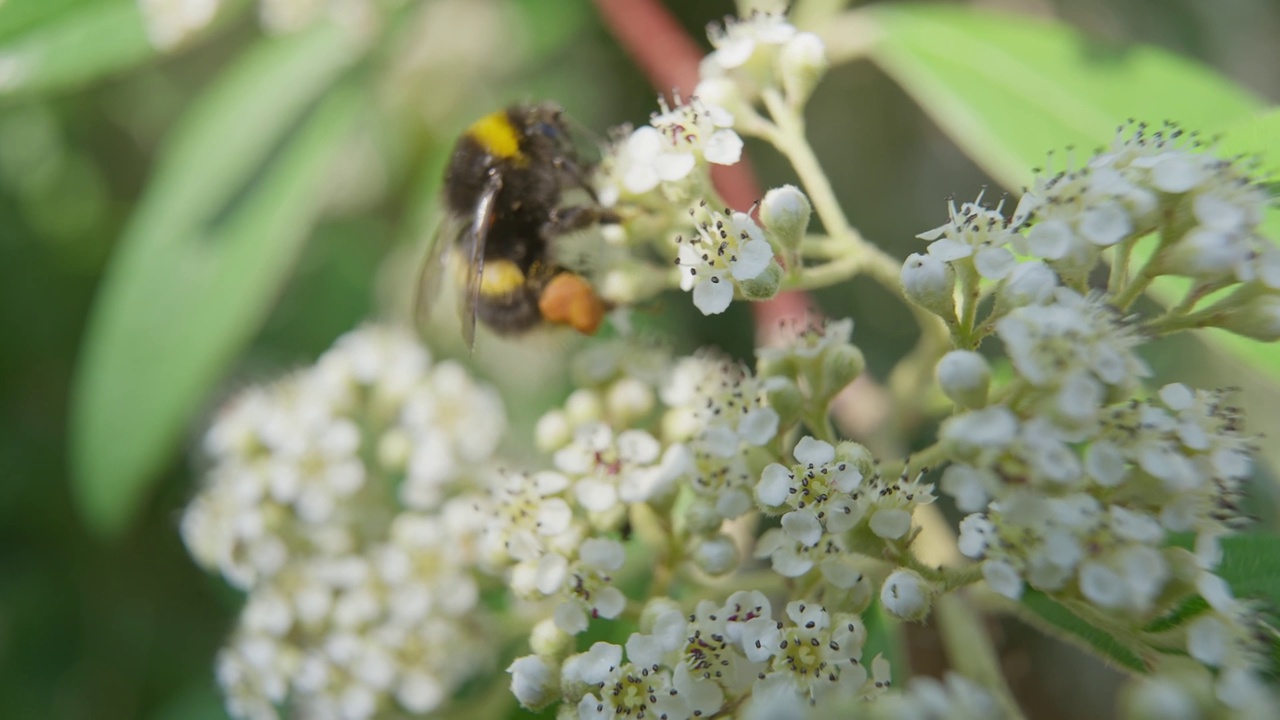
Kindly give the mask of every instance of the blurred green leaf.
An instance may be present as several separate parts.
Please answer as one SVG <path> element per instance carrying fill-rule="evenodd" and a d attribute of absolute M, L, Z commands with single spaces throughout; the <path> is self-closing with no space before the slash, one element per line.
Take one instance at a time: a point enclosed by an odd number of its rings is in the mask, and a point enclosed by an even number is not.
<path fill-rule="evenodd" d="M 1247 533 L 1228 537 L 1222 539 L 1223 559 L 1216 571 L 1231 587 L 1236 597 L 1265 599 L 1271 608 L 1280 609 L 1280 536 L 1261 533 Z"/>
<path fill-rule="evenodd" d="M 153 56 L 156 51 L 148 39 L 142 14 L 135 0 L 92 0 L 78 3 L 65 0 L 10 0 L 0 5 L 0 96 L 50 92 L 72 88 L 139 63 Z"/>
<path fill-rule="evenodd" d="M 1094 649 L 1102 656 L 1127 669 L 1140 672 L 1145 670 L 1145 665 L 1141 658 L 1105 631 L 1094 626 L 1077 616 L 1066 607 L 1041 592 L 1028 589 L 1021 598 L 1021 604 L 1043 622 Z"/>
<path fill-rule="evenodd" d="M 1118 125 L 1133 117 L 1156 123 L 1173 119 L 1189 129 L 1215 127 L 1247 116 L 1260 107 L 1259 99 L 1198 63 L 1152 47 L 1107 45 L 1088 39 L 1064 25 L 948 6 L 895 4 L 877 6 L 867 11 L 881 35 L 871 48 L 871 56 L 975 162 L 1010 190 L 1029 184 L 1033 168 L 1043 165 L 1048 151 L 1075 145 L 1087 151 L 1110 142 Z"/>
<path fill-rule="evenodd" d="M 265 41 L 245 53 L 193 107 L 174 132 L 145 195 L 108 270 L 92 312 L 80 359 L 72 403 L 72 462 L 78 506 L 91 525 L 104 533 L 122 530 L 145 497 L 149 485 L 213 383 L 265 317 L 318 211 L 329 161 L 351 125 L 355 102 L 345 91 L 317 101 L 358 54 L 339 29 L 320 27 L 295 36 Z"/>

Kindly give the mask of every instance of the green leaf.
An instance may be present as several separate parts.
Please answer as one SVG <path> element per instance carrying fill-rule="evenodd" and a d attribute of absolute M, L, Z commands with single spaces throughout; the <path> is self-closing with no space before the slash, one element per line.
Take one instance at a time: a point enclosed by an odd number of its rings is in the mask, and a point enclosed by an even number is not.
<path fill-rule="evenodd" d="M 1088 623 L 1065 607 L 1041 592 L 1028 589 L 1021 599 L 1022 606 L 1032 612 L 1038 619 L 1099 652 L 1104 657 L 1127 669 L 1139 672 L 1145 671 L 1145 665 L 1141 658 L 1107 632 Z"/>
<path fill-rule="evenodd" d="M 1266 600 L 1272 608 L 1280 610 L 1280 536 L 1261 533 L 1248 533 L 1222 538 L 1223 559 L 1216 571 L 1230 585 L 1236 597 L 1261 599 Z"/>
<path fill-rule="evenodd" d="M 866 11 L 881 35 L 871 48 L 871 56 L 971 158 L 1010 190 L 1029 184 L 1032 169 L 1043 165 L 1048 151 L 1074 145 L 1087 152 L 1110 142 L 1118 125 L 1133 117 L 1157 123 L 1174 119 L 1187 128 L 1210 128 L 1245 117 L 1262 105 L 1256 97 L 1195 62 L 1149 46 L 1118 47 L 1092 41 L 1064 25 L 942 5 L 895 4 L 878 6 Z"/>
<path fill-rule="evenodd" d="M 153 56 L 156 52 L 147 35 L 144 20 L 135 0 L 102 0 L 74 3 L 63 0 L 12 0 L 0 6 L 0 96 L 12 96 L 72 89 L 103 76 L 128 68 Z"/>
<path fill-rule="evenodd" d="M 353 97 L 343 91 L 316 102 L 358 54 L 338 29 L 320 27 L 289 38 L 265 41 L 244 54 L 194 106 L 175 131 L 105 277 L 87 328 L 72 401 L 71 449 L 76 499 L 85 517 L 98 531 L 113 532 L 123 529 L 145 497 L 150 484 L 210 388 L 265 317 L 319 209 L 328 163 L 355 117 Z"/>
<path fill-rule="evenodd" d="M 893 679 L 905 677 L 909 674 L 909 665 L 903 633 L 900 622 L 888 614 L 877 597 L 861 615 L 867 632 L 867 637 L 863 647 L 861 661 L 870 673 L 871 664 L 876 656 L 882 656 L 889 661 Z"/>

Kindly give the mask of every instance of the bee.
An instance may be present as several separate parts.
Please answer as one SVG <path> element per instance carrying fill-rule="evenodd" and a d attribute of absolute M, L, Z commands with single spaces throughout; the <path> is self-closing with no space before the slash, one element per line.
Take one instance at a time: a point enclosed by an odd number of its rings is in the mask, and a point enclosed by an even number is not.
<path fill-rule="evenodd" d="M 420 273 L 417 308 L 419 325 L 429 311 L 441 271 L 452 273 L 461 292 L 460 311 L 463 337 L 469 349 L 474 350 L 477 319 L 498 334 L 518 334 L 544 324 L 568 326 L 584 334 L 594 334 L 603 320 L 607 306 L 584 276 L 564 266 L 556 254 L 557 239 L 611 218 L 600 206 L 587 180 L 590 169 L 577 156 L 562 109 L 550 103 L 512 106 L 477 119 L 456 142 L 444 176 L 444 218 Z M 575 193 L 585 199 L 579 204 L 566 203 L 566 195 Z"/>

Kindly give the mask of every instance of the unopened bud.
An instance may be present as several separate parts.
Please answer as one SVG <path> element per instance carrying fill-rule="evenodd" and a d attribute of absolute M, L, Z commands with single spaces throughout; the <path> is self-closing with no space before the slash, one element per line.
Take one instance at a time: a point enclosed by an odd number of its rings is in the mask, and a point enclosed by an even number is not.
<path fill-rule="evenodd" d="M 788 100 L 795 108 L 807 101 L 814 88 L 829 66 L 823 41 L 815 33 L 803 32 L 795 35 L 782 48 L 778 62 L 784 91 Z"/>
<path fill-rule="evenodd" d="M 655 403 L 654 391 L 645 383 L 635 378 L 621 378 L 610 386 L 606 392 L 605 403 L 610 415 L 618 425 L 626 426 L 643 417 L 653 410 Z"/>
<path fill-rule="evenodd" d="M 778 413 L 780 426 L 788 427 L 800 418 L 804 410 L 806 401 L 804 396 L 797 384 L 789 377 L 779 375 L 766 378 L 765 383 L 766 398 L 768 405 Z"/>
<path fill-rule="evenodd" d="M 558 409 L 554 409 L 541 416 L 536 423 L 534 431 L 535 444 L 541 452 L 551 452 L 557 450 L 566 445 L 573 439 L 573 428 L 565 412 Z"/>
<path fill-rule="evenodd" d="M 776 260 L 771 260 L 769 266 L 758 276 L 748 280 L 740 281 L 739 286 L 744 298 L 755 301 L 767 300 L 773 298 L 779 290 L 783 272 L 781 267 Z"/>
<path fill-rule="evenodd" d="M 654 597 L 647 602 L 642 609 L 638 622 L 638 626 L 641 632 L 652 633 L 659 617 L 671 612 L 674 612 L 683 616 L 681 605 L 677 602 L 667 597 Z"/>
<path fill-rule="evenodd" d="M 574 641 L 573 637 L 559 628 L 552 618 L 545 618 L 533 626 L 529 639 L 530 647 L 538 656 L 561 657 L 574 648 Z"/>
<path fill-rule="evenodd" d="M 740 561 L 736 545 L 731 538 L 723 534 L 718 534 L 708 538 L 697 544 L 693 552 L 693 560 L 696 566 L 709 575 L 716 576 L 723 575 L 735 569 Z"/>
<path fill-rule="evenodd" d="M 929 614 L 933 600 L 934 588 L 918 574 L 911 570 L 899 569 L 890 574 L 883 584 L 881 592 L 881 602 L 886 611 L 898 618 L 909 621 L 921 621 Z"/>
<path fill-rule="evenodd" d="M 1216 325 L 1231 332 L 1264 342 L 1273 342 L 1280 338 L 1280 295 L 1265 295 L 1253 299 L 1242 306 L 1223 315 Z"/>
<path fill-rule="evenodd" d="M 986 406 L 991 376 L 990 368 L 985 358 L 979 353 L 965 350 L 955 350 L 946 354 L 939 362 L 936 368 L 937 379 L 944 393 L 959 406 L 974 409 Z"/>
<path fill-rule="evenodd" d="M 507 672 L 512 675 L 511 690 L 523 707 L 532 710 L 540 709 L 560 698 L 558 668 L 547 660 L 536 655 L 529 655 L 517 659 L 508 667 Z"/>
<path fill-rule="evenodd" d="M 587 389 L 579 389 L 570 394 L 565 403 L 565 413 L 571 425 L 577 426 L 590 422 L 601 420 L 603 410 L 601 400 L 597 392 Z"/>
<path fill-rule="evenodd" d="M 832 397 L 854 380 L 862 373 L 866 366 L 865 357 L 858 347 L 848 344 L 834 346 L 824 354 L 822 369 L 822 386 L 827 399 Z"/>
<path fill-rule="evenodd" d="M 719 529 L 723 521 L 721 514 L 717 510 L 714 502 L 705 498 L 698 498 L 689 505 L 684 514 L 685 528 L 686 532 L 697 535 L 713 533 Z"/>
<path fill-rule="evenodd" d="M 806 195 L 792 184 L 768 190 L 760 206 L 759 216 L 771 241 L 786 254 L 789 259 L 795 255 L 807 231 L 812 213 L 812 206 Z"/>
<path fill-rule="evenodd" d="M 954 268 L 931 255 L 914 253 L 905 260 L 901 273 L 901 281 L 904 292 L 909 300 L 951 322 L 955 321 L 954 287 L 956 278 Z"/>

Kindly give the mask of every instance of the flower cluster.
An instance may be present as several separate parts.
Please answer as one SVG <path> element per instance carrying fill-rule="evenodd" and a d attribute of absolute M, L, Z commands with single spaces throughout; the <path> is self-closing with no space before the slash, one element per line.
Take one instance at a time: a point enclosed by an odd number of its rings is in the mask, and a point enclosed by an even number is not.
<path fill-rule="evenodd" d="M 604 205 L 616 209 L 624 221 L 611 235 L 614 243 L 634 248 L 612 261 L 619 269 L 603 274 L 615 280 L 610 298 L 635 302 L 639 287 L 661 287 L 633 277 L 624 283 L 623 276 L 636 275 L 637 248 L 648 245 L 660 256 L 673 258 L 679 269 L 678 286 L 692 292 L 694 305 L 706 315 L 722 313 L 736 297 L 752 300 L 768 299 L 778 292 L 784 271 L 774 255 L 799 263 L 795 251 L 807 227 L 810 209 L 807 198 L 795 187 L 778 188 L 766 196 L 761 218 L 773 213 L 763 228 L 748 212 L 732 210 L 717 198 L 709 177 L 709 165 L 734 165 L 740 160 L 743 144 L 739 131 L 759 133 L 763 122 L 752 106 L 762 92 L 783 90 L 794 108 L 801 106 L 825 69 L 823 43 L 812 33 L 798 33 L 782 14 L 757 12 L 746 19 L 708 28 L 715 50 L 701 65 L 701 81 L 689 101 L 675 100 L 674 107 L 662 100 L 649 125 L 627 132 L 608 149 L 595 180 L 597 194 Z"/>
<path fill-rule="evenodd" d="M 757 591 L 738 591 L 729 596 L 723 605 L 705 599 L 687 616 L 670 599 L 653 600 L 644 612 L 648 633 L 633 633 L 624 647 L 604 642 L 595 643 L 588 651 L 567 657 L 561 664 L 544 656 L 525 656 L 511 664 L 512 689 L 527 707 L 542 707 L 557 698 L 577 708 L 579 718 L 663 717 L 675 720 L 710 716 L 749 697 L 758 703 L 814 703 L 829 694 L 874 696 L 889 686 L 886 661 L 876 657 L 869 672 L 860 659 L 867 632 L 857 615 L 831 614 L 819 604 L 796 601 L 785 606 L 786 622 L 775 619 L 768 597 Z M 559 683 L 551 669 L 560 664 Z"/>
<path fill-rule="evenodd" d="M 1159 641 L 1179 643 L 1194 660 L 1219 670 L 1219 694 L 1231 707 L 1244 708 L 1257 693 L 1224 691 L 1229 684 L 1254 687 L 1263 665 L 1256 615 L 1215 572 L 1221 560 L 1221 538 L 1239 530 L 1238 495 L 1251 470 L 1251 442 L 1226 394 L 1172 384 L 1145 398 L 1141 383 L 1152 373 L 1137 353 L 1140 344 L 1161 331 L 1214 324 L 1228 328 L 1256 298 L 1272 298 L 1275 249 L 1256 233 L 1266 195 L 1238 166 L 1183 140 L 1175 127 L 1153 132 L 1141 126 L 1080 168 L 1037 179 L 1010 219 L 978 202 L 949 207 L 949 223 L 920 236 L 931 242 L 926 254 L 909 257 L 901 276 L 906 296 L 946 320 L 957 348 L 937 365 L 938 384 L 962 410 L 940 428 L 938 451 L 949 462 L 940 485 L 969 516 L 960 523 L 960 552 L 982 561 L 982 577 L 993 590 L 1017 601 L 1029 586 L 1108 621 L 1143 626 L 1195 599 L 1209 608 Z M 1150 321 L 1122 312 L 1155 277 L 1170 274 L 1190 275 L 1198 284 L 1182 303 Z M 993 392 L 988 362 L 973 349 L 990 333 L 999 337 L 1014 372 L 1014 379 Z M 1162 239 L 1144 268 L 1131 274 L 1128 265 L 1135 241 L 1157 231 Z M 1107 291 L 1087 290 L 1087 279 L 1106 251 L 1113 255 Z M 1193 309 L 1202 295 L 1239 284 L 1236 294 L 1201 312 Z M 992 294 L 986 318 L 978 320 L 979 301 Z M 1193 538 L 1193 553 L 1178 544 L 1185 536 Z M 928 588 L 928 583 L 907 583 L 908 589 Z"/>
<path fill-rule="evenodd" d="M 1232 592 L 1230 552 L 1245 521 L 1238 507 L 1256 447 L 1228 393 L 1173 383 L 1150 389 L 1142 344 L 1176 330 L 1215 326 L 1260 339 L 1280 338 L 1280 253 L 1260 233 L 1266 193 L 1238 161 L 1224 161 L 1173 127 L 1124 129 L 1112 147 L 1078 167 L 1039 176 L 1007 217 L 1004 203 L 948 202 L 946 223 L 918 236 L 929 244 L 900 265 L 858 234 L 841 212 L 803 136 L 803 106 L 826 66 L 821 40 L 774 12 L 713 24 L 696 94 L 662 107 L 645 126 L 620 132 L 589 182 L 609 214 L 591 280 L 618 311 L 614 336 L 595 340 L 570 363 L 571 392 L 527 429 L 537 455 L 503 463 L 496 457 L 507 428 L 502 400 L 454 361 L 437 361 L 405 331 L 371 327 L 344 336 L 312 366 L 234 398 L 207 433 L 208 479 L 183 516 L 182 535 L 196 560 L 248 596 L 216 667 L 230 712 L 238 717 L 372 718 L 447 712 L 465 685 L 489 694 L 506 666 L 512 695 L 524 708 L 565 718 L 826 717 L 1016 717 L 1016 701 L 1002 684 L 957 673 L 890 686 L 894 625 L 870 612 L 919 623 L 935 608 L 957 672 L 982 667 L 956 655 L 986 638 L 976 627 L 950 633 L 970 609 L 953 590 L 981 582 L 1013 612 L 1032 612 L 1046 597 L 1103 633 L 1152 673 L 1128 688 L 1121 706 L 1135 717 L 1268 717 L 1275 698 L 1265 679 L 1274 636 L 1259 601 Z M 865 272 L 914 305 L 922 340 L 885 378 L 886 422 L 851 441 L 835 425 L 866 364 L 849 320 L 787 322 L 751 364 L 705 348 L 682 357 L 632 331 L 625 305 L 678 286 L 704 315 L 723 313 L 733 301 L 828 285 Z M 734 210 L 716 197 L 709 166 L 737 163 L 747 134 L 767 141 L 792 163 L 812 198 L 791 185 L 771 189 L 755 208 Z M 299 27 L 319 13 L 365 3 L 260 2 L 273 28 Z M 1154 281 L 1167 274 L 1191 277 L 1193 287 L 1163 311 L 1135 304 Z M 190 3 L 164 36 L 169 45 L 211 18 L 213 5 Z M 963 514 L 957 539 L 935 506 L 935 482 Z M 907 460 L 877 459 L 869 448 L 914 448 Z M 936 441 L 917 450 L 917 428 L 936 429 Z M 815 212 L 828 236 L 809 232 Z"/>
<path fill-rule="evenodd" d="M 313 717 L 369 718 L 395 707 L 414 713 L 430 712 L 491 659 L 475 575 L 480 527 L 471 521 L 460 492 L 485 482 L 486 467 L 503 432 L 504 410 L 494 390 L 478 385 L 454 362 L 433 363 L 430 355 L 404 331 L 371 327 L 345 335 L 313 365 L 275 384 L 243 392 L 223 410 L 204 441 L 213 462 L 205 485 L 182 517 L 183 537 L 194 558 L 249 594 L 237 627 L 218 661 L 218 679 L 227 694 L 229 712 L 238 717 L 271 718 L 286 703 Z"/>

